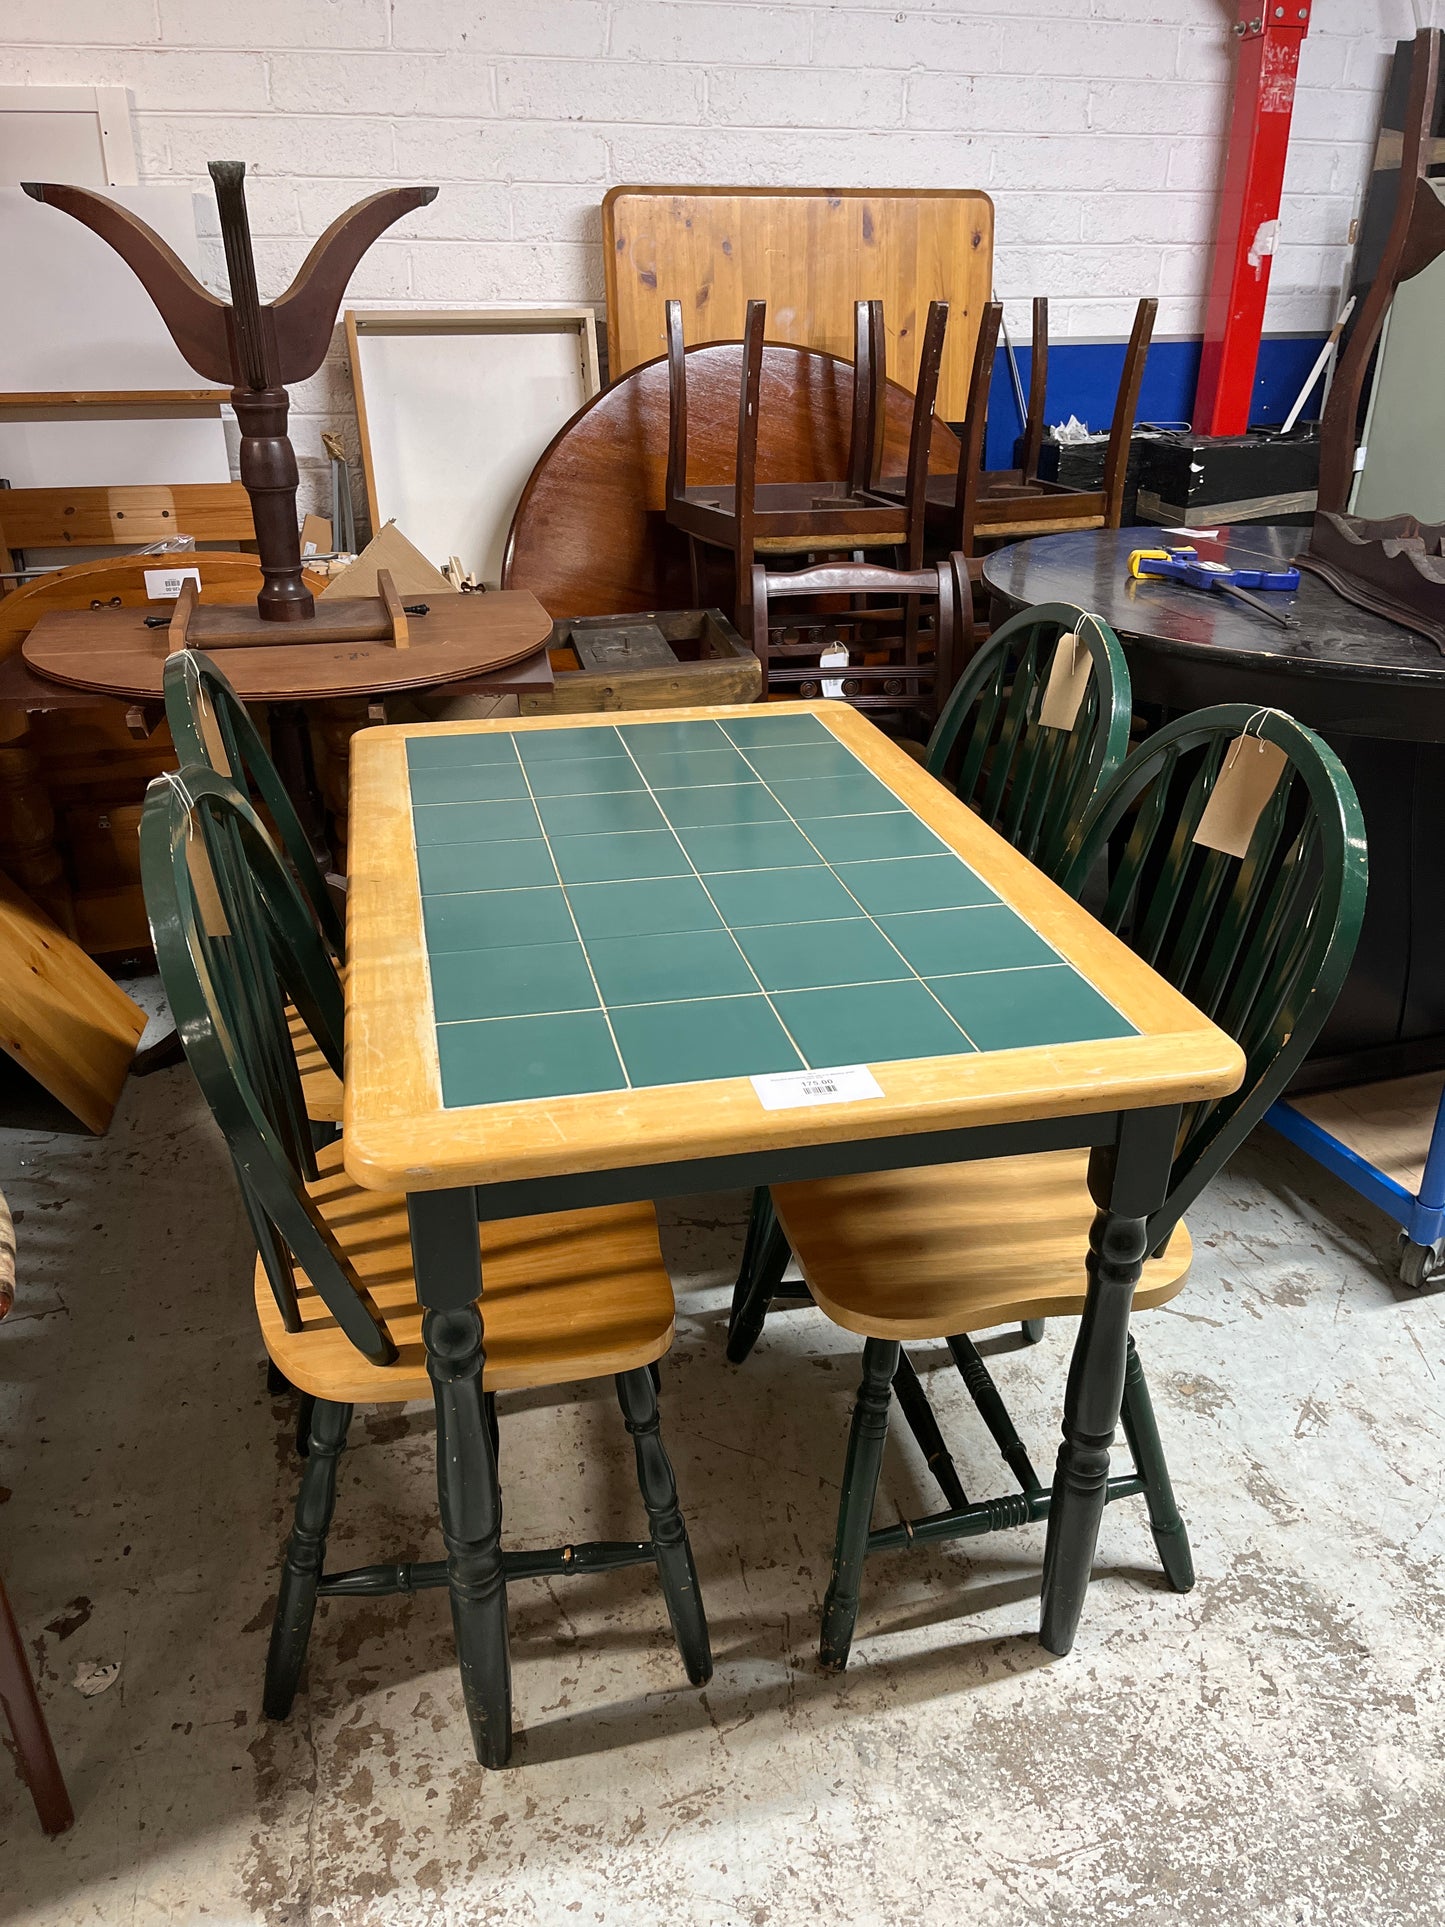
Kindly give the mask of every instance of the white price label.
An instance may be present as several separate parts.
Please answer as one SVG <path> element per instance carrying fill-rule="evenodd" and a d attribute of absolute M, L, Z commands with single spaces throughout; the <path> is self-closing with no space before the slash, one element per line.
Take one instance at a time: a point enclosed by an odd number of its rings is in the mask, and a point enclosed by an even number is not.
<path fill-rule="evenodd" d="M 884 1093 L 867 1066 L 857 1066 L 757 1075 L 750 1078 L 764 1109 L 779 1110 L 804 1106 L 850 1102 L 882 1097 Z"/>
<path fill-rule="evenodd" d="M 194 581 L 199 592 L 201 585 L 200 571 L 195 567 L 181 569 L 146 569 L 143 574 L 148 599 L 156 600 L 160 599 L 173 600 L 180 595 L 183 585 L 188 580 Z"/>

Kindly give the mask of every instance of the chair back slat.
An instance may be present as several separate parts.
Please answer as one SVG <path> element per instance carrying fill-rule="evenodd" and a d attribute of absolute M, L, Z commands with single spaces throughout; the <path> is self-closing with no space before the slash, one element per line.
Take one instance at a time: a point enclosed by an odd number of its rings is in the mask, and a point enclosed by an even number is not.
<path fill-rule="evenodd" d="M 1363 822 L 1353 786 L 1338 759 L 1312 732 L 1284 714 L 1233 703 L 1203 710 L 1169 725 L 1141 746 L 1099 791 L 1072 842 L 1059 881 L 1077 897 L 1097 866 L 1108 863 L 1110 874 L 1100 919 L 1235 1038 L 1247 1059 L 1243 1082 L 1233 1094 L 1188 1108 L 1183 1120 L 1166 1203 L 1149 1221 L 1149 1249 L 1159 1249 L 1184 1211 L 1289 1082 L 1318 1035 L 1349 968 L 1364 910 L 1368 874 Z M 1230 746 L 1246 730 L 1283 751 L 1283 768 L 1239 858 L 1199 843 L 1195 833 Z"/>
<path fill-rule="evenodd" d="M 925 766 L 943 781 L 951 780 L 958 796 L 1042 869 L 1056 875 L 1083 810 L 1098 787 L 1122 762 L 1127 749 L 1131 702 L 1128 672 L 1121 647 L 1108 625 L 1073 605 L 1056 602 L 1021 611 L 992 634 L 959 677 L 929 741 Z M 1091 656 L 1089 680 L 1071 728 L 1064 731 L 1039 722 L 1039 712 L 1059 639 L 1075 633 Z"/>
<path fill-rule="evenodd" d="M 143 811 L 140 836 L 142 876 L 157 962 L 188 1060 L 230 1149 L 282 1318 L 297 1318 L 292 1263 L 298 1263 L 350 1342 L 377 1364 L 391 1363 L 396 1356 L 381 1318 L 305 1188 L 314 1171 L 295 1065 L 285 1028 L 284 1003 L 293 1001 L 331 1069 L 341 1074 L 342 997 L 338 971 L 293 876 L 251 804 L 234 784 L 199 763 L 152 781 Z M 197 889 L 198 862 L 211 888 Z"/>
<path fill-rule="evenodd" d="M 327 943 L 338 959 L 345 949 L 342 919 L 295 806 L 243 702 L 213 660 L 201 652 L 184 648 L 167 657 L 163 674 L 166 714 L 180 765 L 201 764 L 231 779 L 269 818 Z"/>

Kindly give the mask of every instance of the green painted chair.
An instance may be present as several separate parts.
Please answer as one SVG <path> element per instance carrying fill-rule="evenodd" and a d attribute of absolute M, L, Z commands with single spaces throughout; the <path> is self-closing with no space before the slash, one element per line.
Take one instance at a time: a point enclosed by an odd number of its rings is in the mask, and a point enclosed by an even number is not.
<path fill-rule="evenodd" d="M 294 1700 L 317 1601 L 448 1587 L 464 1692 L 478 1759 L 505 1765 L 511 1745 L 505 1582 L 655 1563 L 688 1679 L 702 1684 L 712 1671 L 707 1627 L 674 1479 L 659 1431 L 655 1365 L 671 1346 L 675 1305 L 650 1204 L 623 1205 L 480 1225 L 486 1360 L 478 1409 L 458 1414 L 437 1388 L 439 1477 L 450 1518 L 490 1520 L 496 1585 L 476 1581 L 476 1547 L 450 1559 L 378 1565 L 328 1575 L 323 1569 L 339 1459 L 356 1402 L 397 1404 L 433 1395 L 413 1274 L 406 1197 L 362 1189 L 346 1176 L 340 1141 L 314 1149 L 284 1017 L 294 1003 L 331 1067 L 341 1072 L 342 987 L 306 899 L 254 809 L 227 777 L 195 764 L 151 783 L 140 827 L 142 875 L 158 966 L 194 1073 L 232 1152 L 261 1248 L 253 1284 L 258 1321 L 273 1367 L 310 1398 L 309 1443 L 271 1636 L 262 1704 L 268 1717 L 285 1718 Z M 650 1538 L 501 1553 L 495 1392 L 612 1376 L 635 1456 Z"/>
<path fill-rule="evenodd" d="M 1311 731 L 1281 713 L 1228 704 L 1196 713 L 1164 728 L 1133 754 L 1094 800 L 1070 848 L 1061 879 L 1076 897 L 1098 868 L 1108 870 L 1101 921 L 1241 1044 L 1248 1068 L 1237 1092 L 1184 1110 L 1166 1201 L 1148 1223 L 1148 1260 L 1133 1300 L 1135 1311 L 1168 1301 L 1185 1285 L 1192 1253 L 1182 1215 L 1287 1085 L 1328 1016 L 1353 954 L 1366 899 L 1366 855 L 1361 810 L 1344 767 Z M 838 1668 L 848 1659 L 866 1554 L 917 1542 L 968 1537 L 1046 1519 L 1051 1504 L 970 1333 L 1007 1322 L 1083 1313 L 1090 1241 L 1104 1221 L 1094 1215 L 1089 1152 L 1063 1152 L 775 1187 L 773 1206 L 819 1308 L 837 1324 L 864 1337 L 862 1381 L 850 1433 L 832 1577 L 823 1612 L 822 1660 Z M 970 1503 L 904 1345 L 917 1340 L 944 1340 L 1019 1490 L 1002 1498 Z M 1124 1360 L 1122 1419 L 1134 1472 L 1108 1481 L 1108 1500 L 1143 1494 L 1165 1574 L 1176 1591 L 1190 1588 L 1194 1571 L 1133 1338 Z M 1247 731 L 1282 751 L 1280 774 L 1239 859 L 1195 840 L 1202 813 L 1233 741 Z M 893 1390 L 948 1504 L 944 1511 L 870 1531 Z"/>
<path fill-rule="evenodd" d="M 344 926 L 333 894 L 291 798 L 243 702 L 210 656 L 185 648 L 168 656 L 162 676 L 167 721 L 181 766 L 197 765 L 232 779 L 270 823 L 331 955 L 340 961 L 344 954 Z M 343 1084 L 295 1008 L 289 1008 L 287 1021 L 308 1117 L 324 1132 L 342 1122 Z"/>
<path fill-rule="evenodd" d="M 1131 713 L 1130 679 L 1122 648 L 1109 625 L 1072 604 L 1050 603 L 1019 612 L 991 634 L 958 680 L 931 734 L 924 766 L 1044 872 L 1058 880 L 1071 836 L 1091 799 L 1127 755 Z M 773 1298 L 790 1296 L 781 1283 L 791 1255 L 779 1229 L 765 1188 L 755 1193 L 729 1321 L 726 1356 L 740 1364 L 756 1344 Z M 1090 668 L 1070 728 L 1040 722 L 1039 713 L 1060 639 L 1071 633 L 1088 652 Z M 1027 1335 L 1035 1341 L 1043 1331 L 1034 1325 Z"/>

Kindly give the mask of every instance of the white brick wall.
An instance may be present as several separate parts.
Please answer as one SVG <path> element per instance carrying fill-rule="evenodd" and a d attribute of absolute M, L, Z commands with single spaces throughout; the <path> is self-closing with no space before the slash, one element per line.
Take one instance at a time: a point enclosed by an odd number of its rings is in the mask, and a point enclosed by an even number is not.
<path fill-rule="evenodd" d="M 1161 334 L 1197 333 L 1228 99 L 1230 6 L 1217 0 L 472 0 L 7 0 L 0 7 L 0 71 L 7 82 L 122 84 L 132 90 L 142 179 L 192 182 L 203 194 L 202 233 L 215 237 L 205 160 L 246 158 L 262 289 L 278 292 L 328 221 L 351 200 L 397 181 L 436 180 L 443 193 L 366 257 L 350 299 L 383 305 L 602 300 L 599 199 L 617 181 L 980 187 L 997 206 L 995 281 L 1021 327 L 1033 292 L 1048 292 L 1060 336 L 1122 333 L 1140 293 L 1159 295 Z M 1268 322 L 1277 331 L 1328 325 L 1366 170 L 1386 61 L 1393 42 L 1445 17 L 1445 0 L 1316 0 L 1304 50 Z M 323 425 L 354 435 L 339 354 L 296 398 L 297 451 L 317 475 Z M 212 275 L 223 284 L 219 242 L 211 239 Z"/>

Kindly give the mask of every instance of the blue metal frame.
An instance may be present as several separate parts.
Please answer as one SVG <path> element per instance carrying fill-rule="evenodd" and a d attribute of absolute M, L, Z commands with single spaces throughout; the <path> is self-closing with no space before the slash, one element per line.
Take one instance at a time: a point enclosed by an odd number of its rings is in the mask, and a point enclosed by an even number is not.
<path fill-rule="evenodd" d="M 1399 1225 L 1408 1243 L 1433 1249 L 1445 1239 L 1445 1091 L 1442 1092 L 1418 1195 L 1412 1195 L 1407 1189 L 1283 1099 L 1276 1102 L 1266 1114 L 1266 1122 Z"/>

